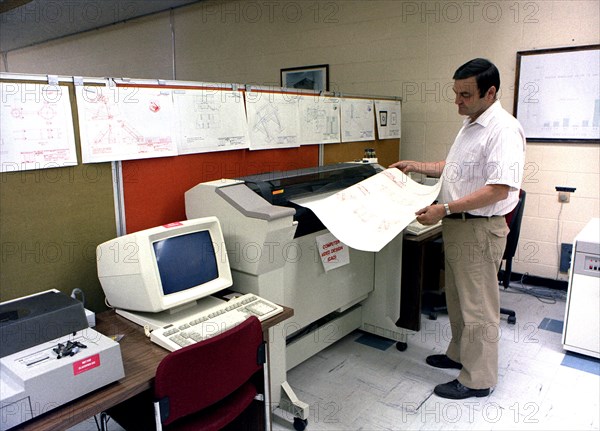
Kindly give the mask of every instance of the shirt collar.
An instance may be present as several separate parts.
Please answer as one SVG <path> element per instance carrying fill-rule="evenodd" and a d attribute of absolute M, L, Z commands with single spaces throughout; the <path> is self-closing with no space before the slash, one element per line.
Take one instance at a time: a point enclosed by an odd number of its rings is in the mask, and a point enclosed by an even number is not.
<path fill-rule="evenodd" d="M 497 100 L 489 107 L 477 118 L 472 123 L 468 116 L 465 120 L 465 125 L 476 124 L 486 127 L 489 123 L 494 113 L 502 108 L 499 100 Z"/>

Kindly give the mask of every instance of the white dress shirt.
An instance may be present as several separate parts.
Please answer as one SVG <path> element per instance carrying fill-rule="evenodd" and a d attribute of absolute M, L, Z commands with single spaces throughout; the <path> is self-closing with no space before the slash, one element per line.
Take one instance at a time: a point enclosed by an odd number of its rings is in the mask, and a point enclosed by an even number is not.
<path fill-rule="evenodd" d="M 508 214 L 516 205 L 523 176 L 526 143 L 524 131 L 518 120 L 502 108 L 500 101 L 496 101 L 473 122 L 467 117 L 450 150 L 442 176 L 443 182 L 439 198 L 440 203 L 449 203 L 473 192 L 489 184 L 503 184 L 511 187 L 507 198 L 494 204 L 469 211 L 470 214 L 488 216 Z"/>

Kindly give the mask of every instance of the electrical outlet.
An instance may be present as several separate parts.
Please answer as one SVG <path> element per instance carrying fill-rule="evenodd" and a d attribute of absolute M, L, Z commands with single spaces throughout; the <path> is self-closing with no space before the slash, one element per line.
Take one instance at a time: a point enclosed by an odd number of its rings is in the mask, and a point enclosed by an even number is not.
<path fill-rule="evenodd" d="M 576 189 L 577 188 L 565 186 L 555 186 L 555 189 L 558 193 L 558 202 L 563 203 L 569 203 L 570 201 L 570 193 L 574 193 Z"/>

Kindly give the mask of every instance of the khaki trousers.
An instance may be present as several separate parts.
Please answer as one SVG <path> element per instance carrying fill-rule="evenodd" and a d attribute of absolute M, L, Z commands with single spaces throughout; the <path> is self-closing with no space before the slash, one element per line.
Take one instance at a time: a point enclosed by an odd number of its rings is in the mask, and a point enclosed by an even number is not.
<path fill-rule="evenodd" d="M 443 219 L 443 233 L 445 260 L 445 292 L 452 336 L 446 353 L 449 358 L 461 363 L 463 367 L 458 377 L 460 383 L 472 389 L 485 389 L 496 385 L 498 376 L 498 344 L 500 337 L 499 318 L 499 291 L 497 275 L 506 243 L 506 237 L 509 230 L 503 216 L 490 218 L 458 219 Z"/>

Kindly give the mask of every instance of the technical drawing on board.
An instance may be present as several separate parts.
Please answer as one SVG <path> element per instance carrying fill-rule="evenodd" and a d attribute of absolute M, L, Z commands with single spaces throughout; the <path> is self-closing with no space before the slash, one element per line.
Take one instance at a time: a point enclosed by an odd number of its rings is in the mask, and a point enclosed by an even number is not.
<path fill-rule="evenodd" d="M 173 137 L 174 112 L 171 91 L 153 88 L 93 86 L 77 86 L 76 90 L 83 163 L 90 163 L 172 156 L 177 155 L 176 141 Z"/>
<path fill-rule="evenodd" d="M 249 147 L 249 138 L 246 120 L 244 100 L 241 93 L 237 91 L 212 89 L 174 90 L 173 98 L 177 115 L 178 139 L 178 148 L 179 154 L 187 154 L 214 151 L 241 149 Z"/>
<path fill-rule="evenodd" d="M 302 96 L 299 103 L 300 115 L 300 122 L 301 144 L 316 144 L 339 143 L 341 140 L 340 127 L 340 114 L 341 106 L 340 99 L 331 97 L 309 96 Z"/>
<path fill-rule="evenodd" d="M 375 100 L 375 107 L 377 124 L 378 136 L 381 139 L 400 138 L 401 132 L 401 122 L 400 124 L 401 106 L 400 101 L 391 101 Z"/>
<path fill-rule="evenodd" d="M 246 94 L 246 107 L 251 143 L 250 149 L 265 149 L 298 147 L 300 131 L 299 122 L 298 96 L 282 94 L 253 92 Z"/>
<path fill-rule="evenodd" d="M 342 135 L 342 142 L 369 141 L 375 138 L 374 116 L 373 107 L 373 101 L 369 99 L 342 99 L 342 107 L 341 114 L 342 121 L 341 125 Z"/>
<path fill-rule="evenodd" d="M 0 89 L 2 101 L 0 105 L 0 155 L 2 172 L 62 167 L 77 165 L 77 160 L 71 106 L 68 88 L 63 86 L 32 83 L 12 83 L 2 82 Z"/>

